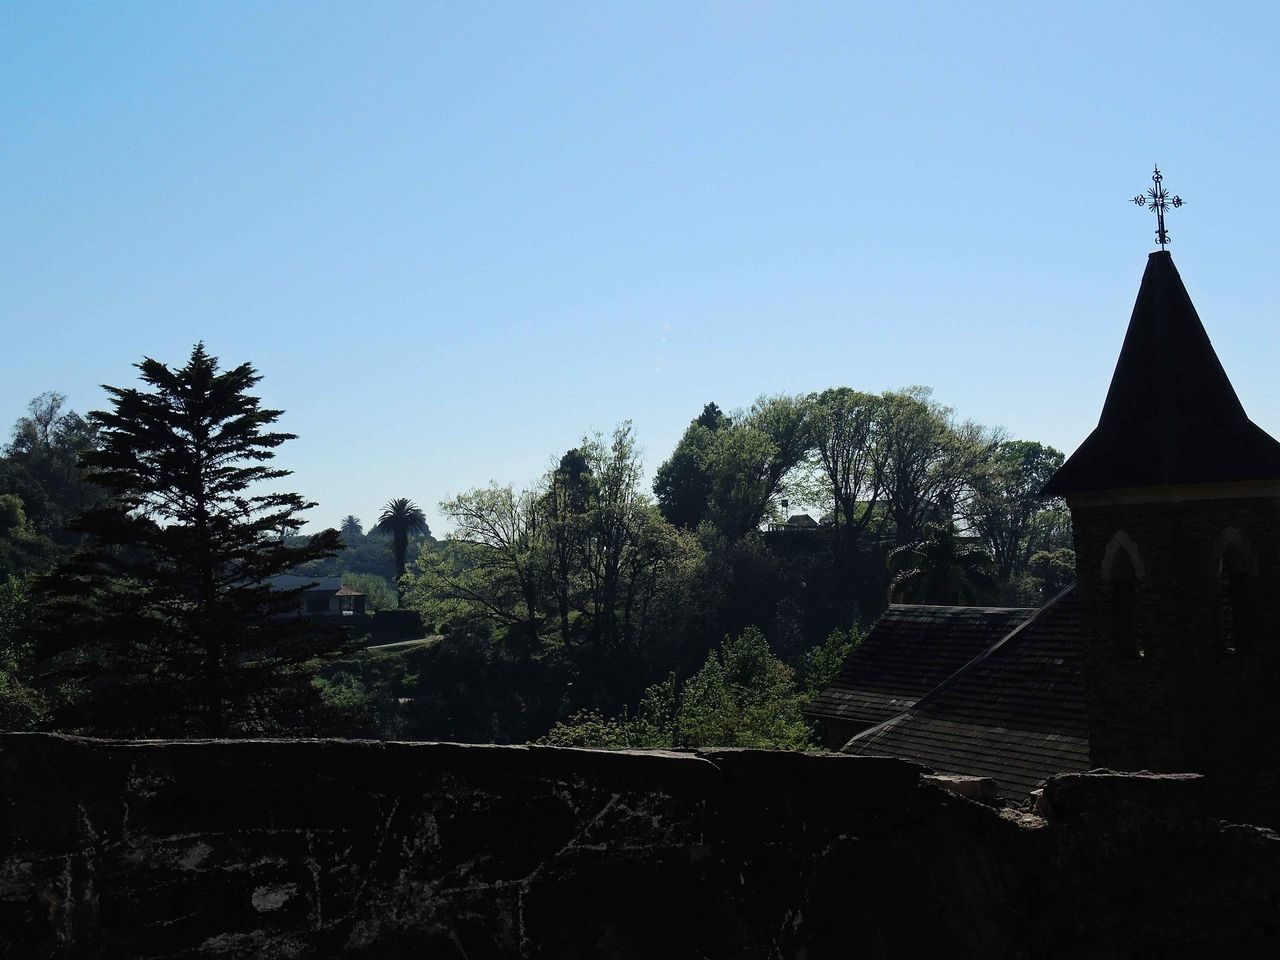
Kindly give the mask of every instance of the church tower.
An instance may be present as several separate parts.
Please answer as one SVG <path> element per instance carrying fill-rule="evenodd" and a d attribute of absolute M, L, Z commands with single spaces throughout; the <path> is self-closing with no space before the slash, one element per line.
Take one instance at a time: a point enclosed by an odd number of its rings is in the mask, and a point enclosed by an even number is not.
<path fill-rule="evenodd" d="M 1280 444 L 1248 418 L 1215 353 L 1168 251 L 1151 252 L 1098 426 L 1045 487 L 1044 494 L 1065 497 L 1073 518 L 1079 592 L 1087 639 L 1085 674 L 1092 765 L 1119 769 L 1194 770 L 1229 778 L 1261 760 L 1259 750 L 1273 750 L 1280 736 Z"/>

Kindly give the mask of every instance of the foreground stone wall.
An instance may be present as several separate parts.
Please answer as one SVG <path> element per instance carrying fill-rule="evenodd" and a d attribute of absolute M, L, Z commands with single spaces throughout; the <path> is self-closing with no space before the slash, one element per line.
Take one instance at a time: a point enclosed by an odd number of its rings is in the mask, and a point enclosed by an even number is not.
<path fill-rule="evenodd" d="M 946 792 L 911 764 L 885 759 L 755 752 L 613 753 L 536 748 L 326 741 L 169 743 L 93 741 L 47 735 L 0 734 L 0 957 L 214 958 L 941 957 L 1178 957 L 1275 955 L 1280 944 L 1280 837 L 1263 829 L 1218 823 L 1204 814 L 1199 778 L 1088 774 L 1062 777 L 1047 788 L 1042 817 L 994 809 Z"/>

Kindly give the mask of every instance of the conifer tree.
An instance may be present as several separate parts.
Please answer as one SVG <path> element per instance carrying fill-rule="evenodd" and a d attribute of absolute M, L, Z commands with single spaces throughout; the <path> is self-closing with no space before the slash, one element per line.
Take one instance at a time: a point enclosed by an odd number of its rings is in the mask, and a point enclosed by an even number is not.
<path fill-rule="evenodd" d="M 297 616 L 300 590 L 274 590 L 269 579 L 305 562 L 333 555 L 342 545 L 336 530 L 327 530 L 296 544 L 302 512 L 314 506 L 295 493 L 271 492 L 269 488 L 291 472 L 268 465 L 278 447 L 294 435 L 269 431 L 283 411 L 264 409 L 250 391 L 262 379 L 248 362 L 226 371 L 197 343 L 185 366 L 175 370 L 149 357 L 137 364 L 145 389 L 106 387 L 112 409 L 92 413 L 100 445 L 82 457 L 91 479 L 110 493 L 108 504 L 83 515 L 75 525 L 90 536 L 91 547 L 44 581 L 55 613 L 49 627 L 62 646 L 78 647 L 77 661 L 97 665 L 86 677 L 91 728 L 117 733 L 221 736 L 286 729 L 297 724 L 300 690 L 307 690 L 300 663 L 344 644 L 343 634 Z"/>

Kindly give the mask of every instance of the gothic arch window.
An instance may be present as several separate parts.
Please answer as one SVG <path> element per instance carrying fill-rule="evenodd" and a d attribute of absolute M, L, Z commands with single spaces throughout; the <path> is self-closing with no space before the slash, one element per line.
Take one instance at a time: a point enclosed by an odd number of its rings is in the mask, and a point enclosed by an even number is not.
<path fill-rule="evenodd" d="M 1214 547 L 1212 571 L 1217 581 L 1220 615 L 1220 651 L 1226 654 L 1250 654 L 1256 651 L 1256 619 L 1255 601 L 1257 570 L 1256 560 L 1245 538 L 1234 528 L 1228 528 L 1219 537 Z"/>
<path fill-rule="evenodd" d="M 1129 660 L 1143 660 L 1146 654 L 1138 621 L 1138 586 L 1146 573 L 1137 546 L 1127 534 L 1121 531 L 1113 536 L 1106 549 L 1102 566 L 1103 596 L 1105 608 L 1105 626 L 1113 649 L 1118 658 Z"/>

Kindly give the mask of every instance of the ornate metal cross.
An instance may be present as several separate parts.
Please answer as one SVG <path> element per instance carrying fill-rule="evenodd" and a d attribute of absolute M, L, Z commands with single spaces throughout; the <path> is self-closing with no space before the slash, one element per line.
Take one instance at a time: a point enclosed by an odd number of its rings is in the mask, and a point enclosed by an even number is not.
<path fill-rule="evenodd" d="M 1151 210 L 1157 214 L 1157 224 L 1156 237 L 1162 251 L 1170 240 L 1169 235 L 1165 227 L 1164 217 L 1167 206 L 1178 208 L 1185 202 L 1178 196 L 1169 197 L 1162 184 L 1163 177 L 1156 165 L 1152 176 L 1153 187 L 1148 189 L 1145 195 L 1138 195 L 1133 198 L 1132 202 L 1140 207 L 1145 207 L 1149 204 Z"/>

